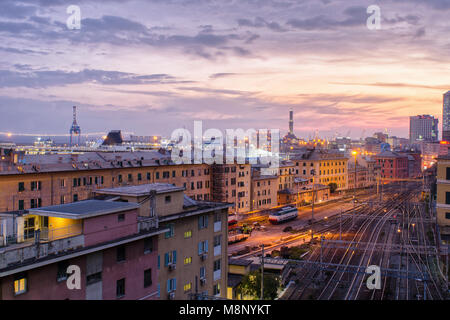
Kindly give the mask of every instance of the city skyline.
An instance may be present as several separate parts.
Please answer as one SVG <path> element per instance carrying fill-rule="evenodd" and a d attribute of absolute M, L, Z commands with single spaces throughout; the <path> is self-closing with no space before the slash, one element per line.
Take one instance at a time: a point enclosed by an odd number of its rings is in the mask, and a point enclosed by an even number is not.
<path fill-rule="evenodd" d="M 143 135 L 156 133 L 168 136 L 175 129 L 192 125 L 194 120 L 202 120 L 210 128 L 279 128 L 287 131 L 287 116 L 290 109 L 294 109 L 294 133 L 307 138 L 317 130 L 321 136 L 347 135 L 359 138 L 365 133 L 388 130 L 394 136 L 408 137 L 409 115 L 430 114 L 442 119 L 442 96 L 450 87 L 450 78 L 445 71 L 448 60 L 445 55 L 448 44 L 444 38 L 446 15 L 450 5 L 443 1 L 414 1 L 414 7 L 407 2 L 379 1 L 381 12 L 381 30 L 369 30 L 366 25 L 368 1 L 246 1 L 223 3 L 219 1 L 124 1 L 107 1 L 97 4 L 81 1 L 81 30 L 69 30 L 66 25 L 68 4 L 62 1 L 6 1 L 2 5 L 0 36 L 1 41 L 0 110 L 3 115 L 0 124 L 5 132 L 68 134 L 72 105 L 79 107 L 79 123 L 84 132 L 106 132 L 117 129 Z"/>

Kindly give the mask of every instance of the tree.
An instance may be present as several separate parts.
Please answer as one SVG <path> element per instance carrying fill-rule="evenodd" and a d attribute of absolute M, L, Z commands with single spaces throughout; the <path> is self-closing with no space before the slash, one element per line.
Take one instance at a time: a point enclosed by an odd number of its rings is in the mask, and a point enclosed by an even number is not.
<path fill-rule="evenodd" d="M 330 193 L 334 193 L 337 189 L 337 187 L 338 187 L 336 183 L 332 182 L 333 183 L 329 183 L 328 185 L 330 188 Z"/>
<path fill-rule="evenodd" d="M 246 275 L 243 279 L 241 283 L 241 291 L 243 295 L 247 295 L 252 297 L 255 299 L 260 299 L 261 287 L 261 271 L 257 270 Z M 264 273 L 264 289 L 263 300 L 273 300 L 277 297 L 280 286 L 280 278 L 277 276 L 272 274 Z"/>

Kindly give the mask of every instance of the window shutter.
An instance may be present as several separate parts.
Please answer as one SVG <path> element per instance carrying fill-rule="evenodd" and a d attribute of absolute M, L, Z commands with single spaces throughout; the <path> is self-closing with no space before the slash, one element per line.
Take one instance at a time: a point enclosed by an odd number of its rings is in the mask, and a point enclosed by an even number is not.
<path fill-rule="evenodd" d="M 165 253 L 165 266 L 168 266 L 169 260 L 169 254 L 167 253 Z"/>
<path fill-rule="evenodd" d="M 208 240 L 206 240 L 205 243 L 205 252 L 208 252 Z"/>
<path fill-rule="evenodd" d="M 173 281 L 173 290 L 176 290 L 176 278 L 174 278 Z"/>
<path fill-rule="evenodd" d="M 200 217 L 202 216 L 198 217 L 198 228 L 201 229 L 202 229 L 202 225 L 201 220 L 202 222 L 202 217 Z"/>
<path fill-rule="evenodd" d="M 167 292 L 170 292 L 171 290 L 171 281 L 169 278 L 167 281 Z"/>
<path fill-rule="evenodd" d="M 206 229 L 208 226 L 208 215 L 203 216 L 205 217 L 205 225 L 204 223 Z"/>
<path fill-rule="evenodd" d="M 198 245 L 198 254 L 201 255 L 202 253 L 202 242 L 199 242 Z"/>
<path fill-rule="evenodd" d="M 175 251 L 177 250 L 173 251 L 173 263 L 176 264 L 176 255 L 177 257 L 176 253 L 178 253 Z"/>

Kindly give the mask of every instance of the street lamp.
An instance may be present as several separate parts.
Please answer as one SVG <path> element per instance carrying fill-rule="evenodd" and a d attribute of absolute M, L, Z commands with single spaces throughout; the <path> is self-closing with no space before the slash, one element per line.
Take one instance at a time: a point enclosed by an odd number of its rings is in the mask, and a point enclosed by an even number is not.
<path fill-rule="evenodd" d="M 311 172 L 312 177 L 313 181 L 312 190 L 312 214 L 311 221 L 314 221 L 314 210 L 315 194 L 314 195 L 315 188 L 315 183 L 314 179 L 315 173 L 315 169 L 312 169 Z"/>

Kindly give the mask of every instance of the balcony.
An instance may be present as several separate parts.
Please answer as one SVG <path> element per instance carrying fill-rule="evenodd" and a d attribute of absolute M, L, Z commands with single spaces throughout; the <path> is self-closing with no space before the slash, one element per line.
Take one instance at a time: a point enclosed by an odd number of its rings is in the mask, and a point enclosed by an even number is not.
<path fill-rule="evenodd" d="M 216 221 L 218 222 L 214 222 L 214 232 L 220 232 L 221 230 L 221 221 Z"/>
<path fill-rule="evenodd" d="M 69 225 L 65 227 L 59 228 L 41 228 L 39 236 L 39 240 L 44 241 L 53 241 L 61 239 L 73 237 L 82 234 L 82 228 L 81 224 L 77 224 L 73 225 Z"/>
<path fill-rule="evenodd" d="M 214 256 L 218 256 L 221 255 L 221 245 L 217 245 L 219 246 L 215 246 L 214 249 Z"/>
<path fill-rule="evenodd" d="M 138 220 L 138 229 L 140 233 L 144 233 L 150 231 L 159 227 L 159 224 L 158 217 L 154 216 L 156 217 L 139 217 Z"/>
<path fill-rule="evenodd" d="M 84 235 L 81 234 L 70 237 L 69 238 L 67 232 L 65 236 L 67 237 L 51 241 L 45 242 L 27 242 L 12 244 L 6 247 L 0 249 L 0 270 L 12 265 L 20 264 L 26 261 L 31 261 L 43 258 L 50 255 L 55 255 L 80 248 L 84 247 Z M 50 236 L 58 236 L 58 233 L 54 233 L 50 232 Z M 45 241 L 42 238 L 41 241 Z"/>

